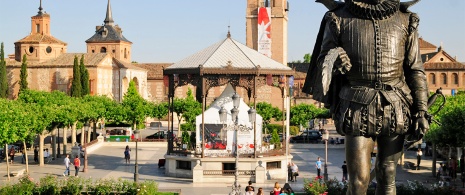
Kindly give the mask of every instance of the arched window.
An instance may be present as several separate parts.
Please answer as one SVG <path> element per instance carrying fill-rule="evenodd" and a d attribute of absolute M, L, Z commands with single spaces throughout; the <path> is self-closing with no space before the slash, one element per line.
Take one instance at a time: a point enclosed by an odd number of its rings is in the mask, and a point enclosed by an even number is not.
<path fill-rule="evenodd" d="M 442 73 L 441 76 L 442 84 L 446 85 L 447 83 L 447 77 L 445 73 Z"/>
<path fill-rule="evenodd" d="M 430 83 L 431 84 L 435 85 L 436 84 L 435 75 L 434 73 L 430 73 L 429 75 Z"/>
<path fill-rule="evenodd" d="M 453 84 L 458 85 L 459 82 L 458 79 L 459 81 L 458 76 L 455 72 L 454 74 L 453 72 L 452 77 Z"/>
<path fill-rule="evenodd" d="M 100 51 L 100 53 L 106 53 L 107 51 L 106 52 L 106 47 L 102 47 Z"/>
<path fill-rule="evenodd" d="M 126 60 L 127 56 L 127 50 L 128 49 L 124 48 L 124 57 Z"/>

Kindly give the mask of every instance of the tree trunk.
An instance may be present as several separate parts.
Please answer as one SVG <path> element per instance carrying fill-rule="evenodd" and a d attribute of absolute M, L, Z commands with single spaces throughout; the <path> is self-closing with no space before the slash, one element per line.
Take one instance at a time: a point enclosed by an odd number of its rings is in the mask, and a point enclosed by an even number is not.
<path fill-rule="evenodd" d="M 77 143 L 76 136 L 77 132 L 76 134 L 76 129 L 77 121 L 74 123 L 73 123 L 71 131 L 71 142 L 73 143 L 71 143 L 74 147 L 75 143 Z"/>
<path fill-rule="evenodd" d="M 94 121 L 93 124 L 94 124 L 93 127 L 93 131 L 92 140 L 98 139 L 97 138 L 97 121 Z"/>
<path fill-rule="evenodd" d="M 67 143 L 68 145 L 67 141 L 68 143 L 67 138 L 67 130 L 69 129 L 68 127 L 64 127 L 63 130 L 63 143 L 62 141 L 63 145 L 63 155 L 66 156 L 67 152 Z"/>
<path fill-rule="evenodd" d="M 83 145 L 84 145 L 85 141 L 84 143 L 85 139 L 84 141 L 85 134 L 83 126 L 80 130 L 81 135 L 80 140 L 80 144 Z"/>
<path fill-rule="evenodd" d="M 6 161 L 7 167 L 6 165 L 7 169 L 7 173 L 8 181 L 10 181 L 10 171 L 9 160 L 8 156 L 9 158 L 8 144 L 5 144 L 6 148 L 5 146 L 5 155 Z"/>
<path fill-rule="evenodd" d="M 26 146 L 26 142 L 24 140 L 23 143 L 23 149 L 25 157 L 26 171 L 26 173 L 29 173 L 28 162 L 28 158 Z"/>
<path fill-rule="evenodd" d="M 436 176 L 436 162 L 437 160 L 436 145 L 434 141 L 432 144 L 432 151 L 433 149 L 432 154 L 432 173 L 435 178 Z"/>
<path fill-rule="evenodd" d="M 44 165 L 44 143 L 45 135 L 46 134 L 43 133 L 39 134 L 39 166 L 43 167 Z M 47 130 L 43 130 L 44 132 Z"/>
<path fill-rule="evenodd" d="M 86 143 L 89 143 L 91 140 L 91 135 L 92 131 L 88 129 L 87 130 L 86 134 L 87 133 L 86 139 Z"/>
<path fill-rule="evenodd" d="M 52 154 L 51 156 L 56 159 L 57 158 L 56 154 L 58 153 L 56 152 L 57 146 L 57 137 L 56 135 L 57 129 L 58 128 L 54 127 L 51 133 L 52 142 L 51 143 L 52 150 Z"/>

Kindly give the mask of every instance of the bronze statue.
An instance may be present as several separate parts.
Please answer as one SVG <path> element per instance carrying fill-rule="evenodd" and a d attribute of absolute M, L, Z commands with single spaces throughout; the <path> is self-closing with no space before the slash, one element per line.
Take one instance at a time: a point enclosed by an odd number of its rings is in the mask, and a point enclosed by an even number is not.
<path fill-rule="evenodd" d="M 417 15 L 409 11 L 408 7 L 419 1 L 403 2 L 396 0 L 345 0 L 345 2 L 336 2 L 332 0 L 316 0 L 323 3 L 330 9 L 323 18 L 315 46 L 303 91 L 313 95 L 314 99 L 324 103 L 330 108 L 338 132 L 346 137 L 346 155 L 349 177 L 349 188 L 347 194 L 354 195 L 361 195 L 366 193 L 370 180 L 371 154 L 376 140 L 378 149 L 375 165 L 376 179 L 377 183 L 376 194 L 396 194 L 395 178 L 397 162 L 401 156 L 405 139 L 414 140 L 420 140 L 429 128 L 429 124 L 426 118 L 427 114 L 428 91 L 425 74 L 419 51 L 417 28 L 420 20 Z"/>

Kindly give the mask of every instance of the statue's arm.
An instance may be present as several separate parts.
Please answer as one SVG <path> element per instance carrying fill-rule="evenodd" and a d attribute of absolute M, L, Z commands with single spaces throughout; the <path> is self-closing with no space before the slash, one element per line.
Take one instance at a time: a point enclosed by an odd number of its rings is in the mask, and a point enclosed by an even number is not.
<path fill-rule="evenodd" d="M 408 85 L 412 92 L 411 93 L 413 99 L 412 110 L 414 115 L 418 115 L 420 112 L 422 117 L 424 114 L 427 110 L 428 90 L 427 85 L 426 76 L 420 54 L 419 47 L 418 39 L 419 37 L 417 29 L 419 21 L 418 15 L 411 13 L 410 18 L 409 30 L 409 34 L 408 41 L 406 49 L 406 55 L 404 65 L 404 69 L 406 81 Z"/>

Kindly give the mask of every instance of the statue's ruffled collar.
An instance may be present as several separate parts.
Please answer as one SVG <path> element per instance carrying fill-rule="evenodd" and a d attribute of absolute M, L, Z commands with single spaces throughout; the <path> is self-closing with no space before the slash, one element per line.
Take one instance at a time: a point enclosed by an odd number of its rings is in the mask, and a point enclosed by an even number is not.
<path fill-rule="evenodd" d="M 350 12 L 358 17 L 366 19 L 374 19 L 379 20 L 386 19 L 390 17 L 396 13 L 399 9 L 400 4 L 399 0 L 387 0 L 381 3 L 374 5 L 362 2 L 359 2 L 354 0 L 350 0 L 345 2 L 346 6 Z"/>

